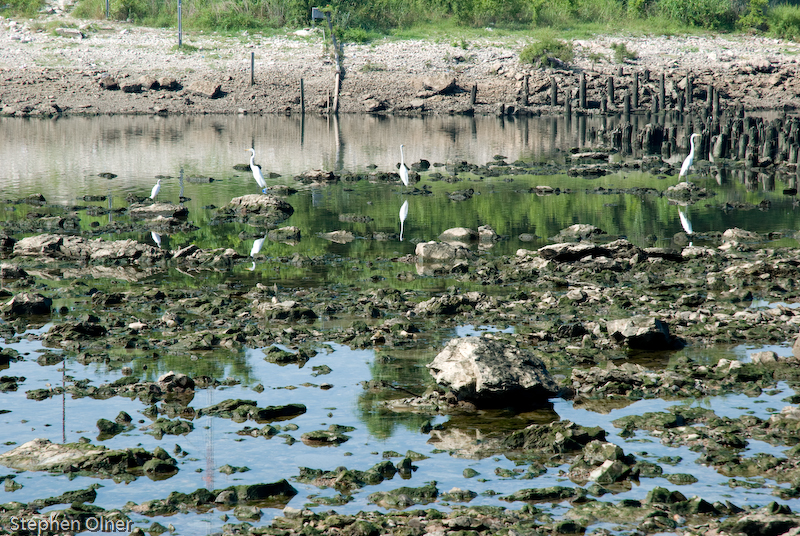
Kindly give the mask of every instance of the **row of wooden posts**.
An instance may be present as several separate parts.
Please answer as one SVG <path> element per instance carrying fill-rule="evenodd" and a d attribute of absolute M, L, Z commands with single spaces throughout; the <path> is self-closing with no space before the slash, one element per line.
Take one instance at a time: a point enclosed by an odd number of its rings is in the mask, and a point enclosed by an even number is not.
<path fill-rule="evenodd" d="M 550 78 L 549 101 L 550 106 L 559 106 L 562 102 L 566 113 L 571 112 L 573 105 L 580 109 L 599 108 L 602 113 L 610 112 L 615 107 L 616 97 L 618 93 L 617 82 L 613 74 L 606 77 L 605 91 L 601 91 L 599 101 L 592 102 L 588 99 L 586 73 L 581 73 L 577 90 L 577 99 L 571 98 L 575 90 L 567 89 L 566 94 L 559 99 L 560 88 L 554 76 Z M 640 85 L 650 82 L 650 74 L 648 70 L 632 73 L 631 87 L 624 92 L 622 98 L 622 113 L 629 113 L 640 110 Z M 670 109 L 671 102 L 667 102 L 665 73 L 661 73 L 657 80 L 657 90 L 650 100 L 649 111 L 656 113 Z M 684 90 L 680 93 L 673 109 L 681 112 L 690 109 L 695 102 L 694 97 L 694 84 L 691 74 L 687 74 Z M 715 110 L 719 109 L 719 92 L 710 82 L 705 90 L 706 100 L 706 106 Z M 520 101 L 523 106 L 528 106 L 530 98 L 530 76 L 526 75 L 523 79 Z M 616 78 L 620 78 L 624 75 L 621 66 Z"/>

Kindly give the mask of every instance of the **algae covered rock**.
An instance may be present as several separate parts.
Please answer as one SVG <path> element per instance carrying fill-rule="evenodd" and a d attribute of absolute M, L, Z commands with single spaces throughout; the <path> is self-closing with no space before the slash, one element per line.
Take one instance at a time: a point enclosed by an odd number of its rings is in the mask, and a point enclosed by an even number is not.
<path fill-rule="evenodd" d="M 19 471 L 47 471 L 56 473 L 77 474 L 122 480 L 133 480 L 144 472 L 151 476 L 171 476 L 178 471 L 177 462 L 159 447 L 151 453 L 141 448 L 133 448 L 114 450 L 86 443 L 55 444 L 46 439 L 34 439 L 12 450 L 0 455 L 0 464 Z M 149 468 L 149 472 L 145 469 L 146 463 L 156 460 Z"/>

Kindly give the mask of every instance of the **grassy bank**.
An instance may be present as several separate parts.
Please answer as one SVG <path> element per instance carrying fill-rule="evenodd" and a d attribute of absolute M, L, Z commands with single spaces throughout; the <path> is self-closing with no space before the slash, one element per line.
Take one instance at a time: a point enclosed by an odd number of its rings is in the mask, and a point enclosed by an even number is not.
<path fill-rule="evenodd" d="M 338 0 L 329 4 L 337 30 L 345 41 L 365 42 L 383 35 L 427 34 L 440 31 L 459 32 L 470 29 L 515 30 L 527 31 L 545 28 L 562 32 L 596 32 L 621 31 L 662 34 L 701 30 L 754 33 L 794 39 L 800 36 L 800 7 L 786 4 L 770 4 L 770 0 L 376 0 L 369 2 Z M 194 0 L 182 4 L 183 25 L 187 28 L 218 31 L 259 30 L 309 26 L 312 6 L 324 5 L 312 0 Z M 170 27 L 177 23 L 177 1 L 145 0 L 110 0 L 110 17 L 149 26 Z M 32 17 L 43 7 L 42 0 L 10 0 L 0 11 L 4 15 Z M 75 16 L 88 19 L 105 19 L 106 0 L 79 0 L 74 11 Z"/>

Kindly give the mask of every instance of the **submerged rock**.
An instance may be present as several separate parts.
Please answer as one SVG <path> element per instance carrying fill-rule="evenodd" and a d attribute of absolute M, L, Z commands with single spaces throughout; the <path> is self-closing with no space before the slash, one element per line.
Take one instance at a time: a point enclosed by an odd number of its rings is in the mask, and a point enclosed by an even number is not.
<path fill-rule="evenodd" d="M 34 316 L 49 315 L 52 307 L 52 299 L 37 293 L 23 292 L 15 296 L 1 307 L 3 315 L 16 316 Z"/>
<path fill-rule="evenodd" d="M 0 464 L 19 471 L 46 471 L 58 473 L 77 474 L 122 480 L 133 480 L 139 475 L 146 473 L 150 476 L 163 478 L 174 475 L 178 471 L 177 462 L 162 449 L 158 447 L 152 454 L 141 448 L 111 450 L 106 447 L 82 443 L 55 444 L 46 439 L 34 439 L 12 450 L 0 455 Z M 154 470 L 147 471 L 145 465 L 155 459 L 160 463 Z"/>
<path fill-rule="evenodd" d="M 479 337 L 468 337 L 451 340 L 428 367 L 436 382 L 455 392 L 459 400 L 466 400 L 480 407 L 513 406 L 534 406 L 541 405 L 558 392 L 558 387 L 541 361 L 528 352 L 503 342 Z"/>

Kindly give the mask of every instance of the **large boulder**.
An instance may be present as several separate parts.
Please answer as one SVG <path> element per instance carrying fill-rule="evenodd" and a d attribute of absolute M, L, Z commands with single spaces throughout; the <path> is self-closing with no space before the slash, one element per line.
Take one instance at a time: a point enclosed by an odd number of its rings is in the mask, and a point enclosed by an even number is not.
<path fill-rule="evenodd" d="M 428 367 L 436 382 L 452 390 L 460 400 L 468 401 L 480 407 L 519 406 L 535 406 L 545 404 L 547 399 L 556 395 L 559 388 L 541 361 L 530 353 L 504 342 L 480 337 L 465 337 L 451 340 Z"/>
<path fill-rule="evenodd" d="M 670 335 L 668 325 L 658 319 L 646 316 L 637 316 L 625 319 L 611 320 L 607 321 L 607 331 L 610 337 L 619 344 L 635 349 L 653 351 L 674 350 L 682 347 L 684 343 Z"/>
<path fill-rule="evenodd" d="M 24 292 L 14 296 L 10 301 L 3 305 L 1 310 L 3 314 L 16 316 L 49 315 L 52 307 L 52 299 L 37 293 Z"/>
<path fill-rule="evenodd" d="M 430 242 L 419 243 L 416 245 L 415 252 L 419 262 L 451 262 L 460 259 L 471 259 L 475 255 L 469 249 L 461 245 L 443 242 L 429 241 Z"/>

